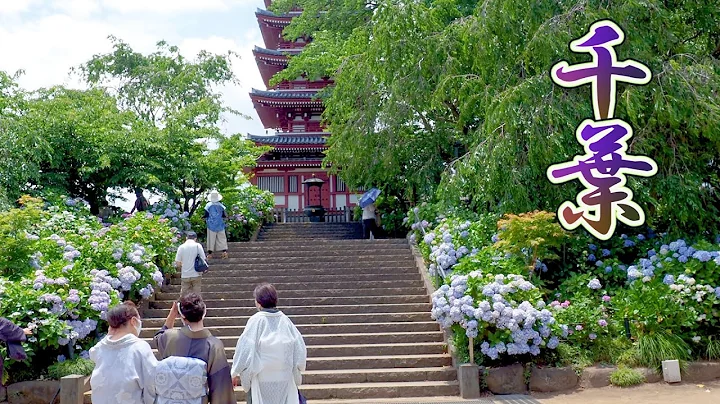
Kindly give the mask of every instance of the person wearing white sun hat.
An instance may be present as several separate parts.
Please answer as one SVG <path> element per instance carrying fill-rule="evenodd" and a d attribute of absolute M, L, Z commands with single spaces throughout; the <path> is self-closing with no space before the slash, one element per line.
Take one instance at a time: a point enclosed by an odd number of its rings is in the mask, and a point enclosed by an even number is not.
<path fill-rule="evenodd" d="M 218 251 L 222 252 L 221 258 L 227 258 L 227 239 L 225 229 L 225 219 L 227 218 L 226 209 L 224 205 L 220 203 L 222 196 L 218 191 L 212 191 L 209 195 L 210 202 L 205 206 L 204 218 L 207 224 L 207 242 L 208 258 L 211 258 L 213 251 Z"/>

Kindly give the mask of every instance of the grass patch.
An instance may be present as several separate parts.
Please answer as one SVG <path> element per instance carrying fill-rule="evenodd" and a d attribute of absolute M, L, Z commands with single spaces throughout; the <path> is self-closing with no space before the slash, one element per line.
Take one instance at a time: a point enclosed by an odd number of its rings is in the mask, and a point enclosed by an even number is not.
<path fill-rule="evenodd" d="M 637 346 L 640 364 L 658 371 L 662 370 L 662 361 L 667 360 L 679 360 L 680 364 L 681 370 L 687 369 L 687 361 L 691 359 L 690 350 L 690 346 L 680 337 L 674 334 L 660 333 L 642 335 L 638 341 Z"/>
<path fill-rule="evenodd" d="M 613 372 L 610 376 L 610 382 L 614 385 L 620 387 L 628 387 L 637 385 L 641 384 L 645 382 L 645 378 L 643 374 L 636 370 L 622 366 Z"/>
<path fill-rule="evenodd" d="M 627 349 L 620 354 L 617 358 L 617 365 L 623 365 L 629 367 L 638 367 L 643 365 L 639 350 L 638 345 L 634 345 Z"/>
<path fill-rule="evenodd" d="M 69 375 L 78 375 L 87 376 L 91 374 L 94 368 L 94 362 L 88 359 L 80 358 L 73 360 L 68 360 L 51 365 L 48 369 L 48 374 L 50 378 L 57 380 Z"/>
<path fill-rule="evenodd" d="M 710 337 L 706 349 L 706 355 L 707 359 L 712 360 L 720 360 L 720 341 L 713 339 L 713 337 Z"/>
<path fill-rule="evenodd" d="M 560 343 L 557 348 L 556 351 L 559 358 L 559 366 L 570 366 L 577 371 L 579 371 L 594 364 L 593 357 L 591 352 L 580 347 L 564 343 Z"/>

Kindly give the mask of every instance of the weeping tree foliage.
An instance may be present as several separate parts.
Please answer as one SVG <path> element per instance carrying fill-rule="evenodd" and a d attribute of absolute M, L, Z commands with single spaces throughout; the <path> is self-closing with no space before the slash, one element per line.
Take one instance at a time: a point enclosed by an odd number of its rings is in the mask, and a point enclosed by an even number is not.
<path fill-rule="evenodd" d="M 720 5 L 716 0 L 631 0 L 620 2 L 581 0 L 489 0 L 483 1 L 429 0 L 414 2 L 382 1 L 374 3 L 352 1 L 284 0 L 277 5 L 279 12 L 296 6 L 308 10 L 285 31 L 288 36 L 311 35 L 314 39 L 305 52 L 291 59 L 289 69 L 274 79 L 290 79 L 304 72 L 311 78 L 331 75 L 337 85 L 327 91 L 325 120 L 333 134 L 326 158 L 350 185 L 393 184 L 409 200 L 433 198 L 454 206 L 467 196 L 475 210 L 515 214 L 540 209 L 553 211 L 565 200 L 574 198 L 581 189 L 579 182 L 554 185 L 545 177 L 547 167 L 584 153 L 573 134 L 580 121 L 593 116 L 590 85 L 566 90 L 553 84 L 549 76 L 550 67 L 562 58 L 576 64 L 590 60 L 590 55 L 571 53 L 567 43 L 584 35 L 595 20 L 611 18 L 626 31 L 626 42 L 616 48 L 619 59 L 634 58 L 649 66 L 654 77 L 648 86 L 618 85 L 616 117 L 627 121 L 635 130 L 627 152 L 649 156 L 657 162 L 660 171 L 652 179 L 629 177 L 636 201 L 645 209 L 650 224 L 663 228 L 696 231 L 717 228 L 720 205 L 718 167 L 720 140 Z M 340 15 L 354 16 L 334 25 L 329 16 L 337 3 Z"/>

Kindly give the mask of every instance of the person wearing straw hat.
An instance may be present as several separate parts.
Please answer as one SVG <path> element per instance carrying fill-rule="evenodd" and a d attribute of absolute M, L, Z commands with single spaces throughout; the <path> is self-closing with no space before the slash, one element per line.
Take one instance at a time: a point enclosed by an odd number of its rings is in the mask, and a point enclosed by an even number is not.
<path fill-rule="evenodd" d="M 204 218 L 207 224 L 207 242 L 208 258 L 211 258 L 214 251 L 219 251 L 222 253 L 221 258 L 227 258 L 227 239 L 225 229 L 225 219 L 227 218 L 226 209 L 224 205 L 220 203 L 222 196 L 218 191 L 212 191 L 209 195 L 210 202 L 205 206 Z"/>

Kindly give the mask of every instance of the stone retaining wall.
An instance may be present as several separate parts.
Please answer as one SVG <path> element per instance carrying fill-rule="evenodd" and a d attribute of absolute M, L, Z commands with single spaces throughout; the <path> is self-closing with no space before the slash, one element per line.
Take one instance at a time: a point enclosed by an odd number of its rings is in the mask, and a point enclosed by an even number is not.
<path fill-rule="evenodd" d="M 536 392 L 557 392 L 571 390 L 579 388 L 597 388 L 610 386 L 610 375 L 618 368 L 614 367 L 586 367 L 579 375 L 572 367 L 560 368 L 549 367 L 545 368 L 532 368 L 528 371 L 523 365 L 516 364 L 504 367 L 480 369 L 480 384 L 495 394 L 527 394 L 531 391 Z M 720 379 L 720 362 L 693 362 L 688 365 L 687 371 L 682 374 L 682 381 L 694 383 L 705 382 Z M 658 374 L 654 370 L 645 368 L 637 368 L 645 377 L 647 383 L 655 383 L 663 381 L 662 374 Z"/>

